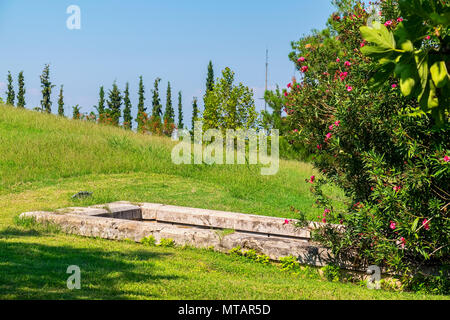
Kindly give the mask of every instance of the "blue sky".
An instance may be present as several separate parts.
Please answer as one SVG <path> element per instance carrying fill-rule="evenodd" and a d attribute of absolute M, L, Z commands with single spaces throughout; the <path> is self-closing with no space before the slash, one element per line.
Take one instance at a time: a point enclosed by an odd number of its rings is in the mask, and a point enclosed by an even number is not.
<path fill-rule="evenodd" d="M 298 39 L 314 28 L 323 28 L 333 8 L 329 0 L 300 0 L 288 2 L 258 0 L 194 0 L 190 1 L 118 0 L 0 0 L 0 38 L 3 42 L 0 57 L 0 84 L 1 96 L 5 100 L 5 83 L 8 70 L 12 72 L 15 82 L 19 71 L 24 70 L 27 90 L 27 108 L 32 109 L 40 104 L 40 77 L 44 64 L 51 63 L 51 80 L 57 86 L 53 93 L 53 111 L 57 110 L 57 96 L 60 84 L 65 84 L 66 115 L 71 115 L 73 105 L 79 104 L 84 112 L 90 112 L 97 103 L 99 86 L 104 85 L 108 90 L 115 79 L 122 89 L 129 81 L 134 116 L 136 112 L 138 76 L 143 75 L 146 91 L 146 106 L 151 109 L 151 89 L 156 76 L 162 79 L 160 90 L 163 104 L 168 80 L 173 88 L 173 102 L 176 106 L 176 94 L 180 89 L 183 93 L 183 104 L 186 124 L 190 123 L 192 109 L 191 103 L 194 96 L 201 98 L 204 92 L 207 64 L 212 59 L 216 78 L 227 65 L 236 73 L 236 80 L 254 89 L 257 109 L 261 110 L 264 104 L 262 100 L 265 77 L 265 49 L 269 49 L 269 87 L 284 86 L 294 74 L 294 66 L 289 60 L 290 42 Z M 81 10 L 81 30 L 69 30 L 66 26 L 67 15 L 66 10 L 69 5 L 78 5 Z"/>

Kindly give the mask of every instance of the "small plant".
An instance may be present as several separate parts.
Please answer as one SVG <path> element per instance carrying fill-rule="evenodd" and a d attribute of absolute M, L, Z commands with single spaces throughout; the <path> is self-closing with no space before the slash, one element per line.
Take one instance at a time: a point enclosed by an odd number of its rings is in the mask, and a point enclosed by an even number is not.
<path fill-rule="evenodd" d="M 156 241 L 153 235 L 149 235 L 151 236 L 146 237 L 140 240 L 141 244 L 148 246 L 154 246 L 156 245 Z"/>
<path fill-rule="evenodd" d="M 158 246 L 163 247 L 175 247 L 175 241 L 173 239 L 169 238 L 165 239 L 167 238 L 161 238 L 160 243 L 159 242 Z"/>
<path fill-rule="evenodd" d="M 229 252 L 229 254 L 233 256 L 242 256 L 243 254 L 241 250 L 241 248 L 242 247 L 238 246 L 234 248 L 232 248 Z"/>
<path fill-rule="evenodd" d="M 329 281 L 334 282 L 339 282 L 341 278 L 341 271 L 339 267 L 334 265 L 327 265 L 321 269 L 325 278 Z"/>
<path fill-rule="evenodd" d="M 299 268 L 299 264 L 296 258 L 292 256 L 288 256 L 286 257 L 282 257 L 280 258 L 281 268 L 284 271 L 294 271 Z"/>
<path fill-rule="evenodd" d="M 255 261 L 262 264 L 269 264 L 270 262 L 270 257 L 264 254 L 260 254 L 259 256 L 258 254 Z"/>
<path fill-rule="evenodd" d="M 256 261 L 258 255 L 256 251 L 252 249 L 245 251 L 243 254 L 245 257 L 251 260 Z"/>

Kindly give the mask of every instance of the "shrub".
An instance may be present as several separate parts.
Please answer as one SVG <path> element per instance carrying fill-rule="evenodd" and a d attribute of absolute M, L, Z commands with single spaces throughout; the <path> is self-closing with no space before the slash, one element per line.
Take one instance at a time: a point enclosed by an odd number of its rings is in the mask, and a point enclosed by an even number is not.
<path fill-rule="evenodd" d="M 168 239 L 164 238 L 161 238 L 160 243 L 159 242 L 158 246 L 165 247 L 175 247 L 175 243 L 173 239 L 167 238 Z"/>
<path fill-rule="evenodd" d="M 284 271 L 294 271 L 298 269 L 299 269 L 299 263 L 295 257 L 291 256 L 286 256 L 288 257 L 282 257 L 280 258 L 281 268 Z"/>
<path fill-rule="evenodd" d="M 154 246 L 156 245 L 156 241 L 154 236 L 152 235 L 149 236 L 144 238 L 141 241 L 142 244 L 148 246 Z"/>
<path fill-rule="evenodd" d="M 423 267 L 448 264 L 450 226 L 448 217 L 450 194 L 450 149 L 449 118 L 447 112 L 444 126 L 437 128 L 435 120 L 428 115 L 414 116 L 410 114 L 420 106 L 415 98 L 404 98 L 399 91 L 397 80 L 391 77 L 376 89 L 369 83 L 373 70 L 377 70 L 377 63 L 362 54 L 361 50 L 366 44 L 358 29 L 367 23 L 369 14 L 359 1 L 336 1 L 339 11 L 329 19 L 327 30 L 317 31 L 292 44 L 294 51 L 289 55 L 303 75 L 300 82 L 293 81 L 285 92 L 287 99 L 286 110 L 292 133 L 291 139 L 301 141 L 313 155 L 313 165 L 323 173 L 323 178 L 310 179 L 311 189 L 317 199 L 316 204 L 324 209 L 322 221 L 346 225 L 342 230 L 329 225 L 318 229 L 314 236 L 332 250 L 338 260 L 352 255 L 360 266 L 375 264 L 402 275 L 405 283 L 411 279 L 411 275 Z M 331 205 L 330 199 L 323 190 L 323 185 L 334 183 L 343 189 L 350 200 L 346 210 L 338 210 Z M 397 21 L 401 14 L 393 1 L 383 1 L 381 18 L 387 21 Z"/>
<path fill-rule="evenodd" d="M 321 269 L 325 278 L 329 281 L 335 282 L 339 282 L 341 278 L 341 272 L 339 267 L 331 264 L 326 266 L 325 266 L 322 268 Z"/>

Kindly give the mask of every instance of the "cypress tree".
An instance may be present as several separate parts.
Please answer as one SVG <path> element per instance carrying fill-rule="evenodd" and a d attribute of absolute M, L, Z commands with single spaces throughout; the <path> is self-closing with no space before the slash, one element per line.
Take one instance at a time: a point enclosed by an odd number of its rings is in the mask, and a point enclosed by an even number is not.
<path fill-rule="evenodd" d="M 15 92 L 13 86 L 13 79 L 11 74 L 9 70 L 8 73 L 8 78 L 7 76 L 8 85 L 7 90 L 8 88 L 7 94 L 7 98 L 6 103 L 13 106 L 14 105 L 15 97 Z"/>
<path fill-rule="evenodd" d="M 206 82 L 206 93 L 212 90 L 214 85 L 214 73 L 212 61 L 210 61 L 208 65 L 207 79 Z"/>
<path fill-rule="evenodd" d="M 112 118 L 112 122 L 113 124 L 118 126 L 121 115 L 121 108 L 122 98 L 121 93 L 115 81 L 113 84 L 113 89 L 109 91 L 109 99 L 107 102 L 109 108 L 108 112 Z"/>
<path fill-rule="evenodd" d="M 123 115 L 124 121 L 123 125 L 125 129 L 131 130 L 132 128 L 132 122 L 131 109 L 132 107 L 131 102 L 129 96 L 129 84 L 127 81 L 126 86 L 124 93 L 124 108 Z"/>
<path fill-rule="evenodd" d="M 153 94 L 152 105 L 152 116 L 154 119 L 154 121 L 158 121 L 155 119 L 159 119 L 159 121 L 161 120 L 162 112 L 162 107 L 160 102 L 159 93 L 159 88 L 158 90 L 159 83 L 161 80 L 160 78 L 156 78 L 154 84 L 154 89 L 152 90 Z"/>
<path fill-rule="evenodd" d="M 192 123 L 192 130 L 194 130 L 194 127 L 195 121 L 199 120 L 199 116 L 198 101 L 196 97 L 194 97 L 193 102 L 193 106 Z"/>
<path fill-rule="evenodd" d="M 50 67 L 47 63 L 44 68 L 42 75 L 40 77 L 41 81 L 42 95 L 41 106 L 41 110 L 47 112 L 47 113 L 51 113 L 51 105 L 52 107 L 51 96 L 52 88 L 56 86 L 50 82 Z"/>
<path fill-rule="evenodd" d="M 178 129 L 183 129 L 184 126 L 183 121 L 182 101 L 182 95 L 181 91 L 179 91 L 178 96 Z"/>
<path fill-rule="evenodd" d="M 25 107 L 26 102 L 25 101 L 25 94 L 26 90 L 25 87 L 23 71 L 22 70 L 19 74 L 18 79 L 18 86 L 19 86 L 17 98 L 18 99 L 17 104 L 18 107 Z"/>
<path fill-rule="evenodd" d="M 64 117 L 64 104 L 63 89 L 63 85 L 61 85 L 59 96 L 58 105 L 58 115 Z"/>
<path fill-rule="evenodd" d="M 104 87 L 102 86 L 100 87 L 99 96 L 99 102 L 97 108 L 97 112 L 98 110 L 99 117 L 105 113 L 105 96 Z"/>
<path fill-rule="evenodd" d="M 138 128 L 138 132 L 142 127 L 142 121 L 141 119 L 143 115 L 146 111 L 145 102 L 145 88 L 143 82 L 143 78 L 144 77 L 140 76 L 139 86 L 138 97 L 139 95 L 138 109 L 137 118 Z"/>
<path fill-rule="evenodd" d="M 170 82 L 168 82 L 167 92 L 166 99 L 166 107 L 164 115 L 164 119 L 168 124 L 176 122 L 175 121 L 175 112 L 173 108 L 172 100 L 171 87 Z"/>

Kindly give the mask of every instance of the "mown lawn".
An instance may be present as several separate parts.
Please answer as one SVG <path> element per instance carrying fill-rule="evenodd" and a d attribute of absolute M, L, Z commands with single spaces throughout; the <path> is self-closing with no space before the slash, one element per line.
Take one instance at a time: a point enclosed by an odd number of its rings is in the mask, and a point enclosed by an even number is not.
<path fill-rule="evenodd" d="M 322 280 L 317 274 L 304 273 L 296 275 L 281 270 L 277 264 L 263 265 L 241 258 L 200 249 L 149 247 L 139 244 L 78 237 L 50 231 L 42 227 L 23 227 L 14 223 L 14 217 L 25 211 L 48 210 L 70 206 L 96 204 L 120 200 L 152 202 L 293 218 L 297 217 L 290 210 L 290 205 L 305 212 L 311 220 L 317 217 L 319 210 L 315 208 L 305 180 L 315 173 L 310 165 L 293 161 L 281 161 L 279 174 L 271 177 L 260 176 L 258 166 L 174 166 L 170 160 L 171 140 L 138 135 L 115 128 L 106 127 L 0 106 L 0 286 L 0 299 L 327 299 L 439 299 L 447 297 L 370 290 L 353 284 L 333 283 Z M 68 265 L 79 265 L 82 273 L 82 289 L 70 291 L 66 286 Z M 93 198 L 83 201 L 71 200 L 73 194 L 83 190 L 94 192 Z M 344 195 L 331 187 L 328 194 L 337 200 L 344 200 Z"/>

